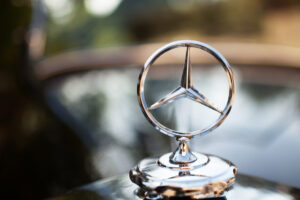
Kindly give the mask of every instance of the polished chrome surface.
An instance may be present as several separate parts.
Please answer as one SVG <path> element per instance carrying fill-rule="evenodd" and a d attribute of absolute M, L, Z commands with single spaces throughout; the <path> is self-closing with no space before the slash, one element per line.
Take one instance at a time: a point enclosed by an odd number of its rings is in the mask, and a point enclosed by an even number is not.
<path fill-rule="evenodd" d="M 127 175 L 121 175 L 94 182 L 89 184 L 73 190 L 67 193 L 53 198 L 49 198 L 52 200 L 68 200 L 73 199 L 88 200 L 92 199 L 99 200 L 150 200 L 158 199 L 162 200 L 163 198 L 154 195 L 148 192 L 138 188 L 135 184 L 132 184 Z M 259 178 L 240 174 L 238 174 L 233 190 L 228 191 L 225 196 L 220 197 L 216 198 L 210 198 L 207 200 L 277 200 L 296 200 L 300 199 L 300 189 L 286 185 L 274 182 L 268 181 L 264 179 Z M 185 200 L 189 200 L 191 198 L 186 197 Z"/>
<path fill-rule="evenodd" d="M 207 198 L 218 197 L 224 195 L 224 192 L 229 189 L 232 184 L 235 180 L 235 175 L 237 171 L 236 167 L 230 162 L 213 155 L 196 154 L 202 160 L 198 159 L 195 163 L 177 165 L 171 166 L 165 158 L 168 154 L 166 156 L 162 156 L 159 160 L 155 158 L 142 160 L 135 168 L 130 171 L 130 179 L 144 190 L 149 191 L 157 196 L 170 197 L 188 197 L 192 199 Z M 168 164 L 163 165 L 164 162 Z"/>
<path fill-rule="evenodd" d="M 195 162 L 197 159 L 197 157 L 191 152 L 187 141 L 185 140 L 181 140 L 178 142 L 180 142 L 176 150 L 170 156 L 170 162 L 175 163 L 183 164 L 188 163 Z"/>
<path fill-rule="evenodd" d="M 237 169 L 232 163 L 216 156 L 191 152 L 189 145 L 191 138 L 209 133 L 217 127 L 224 121 L 231 109 L 235 92 L 235 85 L 232 71 L 225 58 L 210 46 L 196 41 L 184 40 L 170 43 L 159 49 L 153 54 L 149 58 L 146 62 L 143 69 L 140 74 L 138 85 L 138 97 L 141 108 L 146 117 L 154 127 L 164 134 L 175 137 L 179 142 L 178 148 L 172 153 L 165 154 L 159 158 L 148 158 L 141 161 L 137 166 L 130 170 L 130 177 L 131 181 L 138 185 L 149 194 L 156 197 L 188 197 L 193 199 L 219 197 L 223 195 L 231 186 L 235 180 L 235 176 Z M 190 47 L 199 48 L 212 54 L 222 65 L 226 72 L 229 84 L 229 93 L 227 103 L 223 110 L 219 109 L 194 87 L 190 57 Z M 186 47 L 185 61 L 180 86 L 150 106 L 146 102 L 144 94 L 144 86 L 148 70 L 160 56 L 170 50 L 179 47 Z M 203 105 L 219 113 L 220 115 L 216 122 L 208 127 L 201 130 L 182 132 L 168 128 L 157 121 L 151 113 L 152 110 L 156 109 L 182 98 L 187 98 Z"/>
<path fill-rule="evenodd" d="M 138 97 L 140 105 L 144 114 L 148 120 L 156 129 L 165 134 L 170 136 L 179 137 L 184 137 L 191 138 L 195 136 L 202 135 L 206 134 L 212 131 L 222 123 L 228 115 L 230 111 L 232 106 L 235 93 L 235 83 L 232 70 L 226 59 L 216 50 L 208 45 L 197 41 L 187 40 L 180 41 L 176 41 L 166 45 L 159 49 L 150 56 L 146 62 L 140 74 L 138 85 Z M 206 51 L 215 57 L 222 65 L 226 73 L 228 79 L 229 87 L 229 93 L 227 103 L 224 109 L 220 109 L 216 106 L 195 88 L 193 86 L 192 72 L 192 68 L 190 60 L 190 49 L 191 47 L 200 49 Z M 179 47 L 186 47 L 186 53 L 183 73 L 180 86 L 175 89 L 152 105 L 149 107 L 145 99 L 144 90 L 144 86 L 147 74 L 150 68 L 159 57 L 168 51 Z M 170 129 L 162 124 L 152 115 L 151 110 L 156 109 L 164 105 L 180 99 L 182 98 L 188 98 L 201 104 L 221 114 L 220 115 L 216 122 L 209 126 L 201 130 L 185 132 Z"/>
<path fill-rule="evenodd" d="M 181 98 L 190 98 L 190 99 L 202 104 L 222 114 L 223 112 L 212 103 L 202 94 L 197 91 L 193 86 L 192 73 L 192 69 L 190 61 L 190 46 L 187 46 L 186 51 L 186 55 L 185 59 L 184 68 L 182 75 L 181 83 L 179 87 L 172 91 L 167 95 L 153 104 L 149 107 L 149 111 L 160 107 L 164 105 L 165 104 L 178 100 Z"/>

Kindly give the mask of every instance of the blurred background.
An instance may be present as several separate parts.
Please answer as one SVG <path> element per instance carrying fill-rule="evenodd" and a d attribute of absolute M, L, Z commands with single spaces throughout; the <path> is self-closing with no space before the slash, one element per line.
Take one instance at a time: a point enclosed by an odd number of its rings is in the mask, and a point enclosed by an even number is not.
<path fill-rule="evenodd" d="M 6 0 L 1 4 L 0 63 L 0 195 L 1 199 L 39 199 L 59 195 L 75 187 L 103 178 L 125 173 L 141 159 L 148 156 L 157 156 L 175 149 L 176 143 L 173 139 L 158 133 L 143 117 L 136 99 L 136 86 L 138 75 L 146 59 L 160 46 L 175 40 L 188 39 L 197 40 L 210 44 L 222 53 L 232 65 L 237 81 L 237 93 L 232 112 L 222 126 L 212 134 L 196 139 L 192 144 L 194 151 L 216 154 L 228 159 L 237 165 L 240 172 L 300 187 L 299 161 L 300 143 L 300 2 L 295 0 L 84 0 Z M 199 90 L 222 108 L 225 104 L 227 81 L 222 68 L 207 54 L 192 50 L 192 61 L 195 83 Z M 184 59 L 184 48 L 167 53 L 148 73 L 147 101 L 154 102 L 178 85 Z M 210 119 L 216 118 L 216 113 L 200 108 L 198 104 L 180 102 L 155 111 L 154 115 L 170 127 L 186 130 L 193 130 L 205 127 Z"/>

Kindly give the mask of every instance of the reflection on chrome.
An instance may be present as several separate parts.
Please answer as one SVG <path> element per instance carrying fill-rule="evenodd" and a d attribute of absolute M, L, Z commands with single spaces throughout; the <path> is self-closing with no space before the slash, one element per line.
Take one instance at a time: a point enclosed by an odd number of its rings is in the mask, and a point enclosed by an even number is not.
<path fill-rule="evenodd" d="M 295 200 L 299 199 L 299 195 L 300 193 L 299 189 L 294 188 L 277 184 L 261 179 L 251 177 L 243 175 L 237 175 L 237 180 L 234 186 L 234 190 L 230 190 L 225 197 L 215 198 L 221 200 L 288 200 Z M 135 185 L 131 183 L 127 176 L 118 176 L 111 178 L 107 179 L 90 184 L 73 191 L 66 195 L 65 196 L 69 198 L 76 197 L 86 198 L 95 197 L 95 199 L 99 198 L 103 200 L 115 200 L 119 199 L 126 200 L 144 200 L 149 196 L 153 197 L 148 199 L 163 200 L 160 198 L 156 197 L 152 194 L 150 194 L 146 191 L 140 189 Z M 56 198 L 52 199 L 55 200 Z"/>
<path fill-rule="evenodd" d="M 170 150 L 170 140 L 160 134 L 153 134 L 154 130 L 144 119 L 137 104 L 135 95 L 136 79 L 139 69 L 135 68 L 113 69 L 97 70 L 66 76 L 62 79 L 56 79 L 50 84 L 58 100 L 67 110 L 69 117 L 75 118 L 70 125 L 74 127 L 80 126 L 82 131 L 77 131 L 78 135 L 91 149 L 96 170 L 103 177 L 113 176 L 117 173 L 127 172 L 141 157 L 159 155 Z M 229 159 L 239 166 L 239 172 L 263 177 L 300 186 L 300 174 L 296 173 L 300 167 L 300 160 L 294 159 L 300 151 L 299 136 L 299 108 L 300 92 L 296 87 L 280 86 L 267 80 L 259 80 L 260 84 L 251 82 L 251 77 L 245 77 L 243 68 L 235 66 L 235 77 L 239 80 L 237 86 L 238 95 L 229 120 L 223 123 L 222 129 L 216 129 L 215 133 L 219 136 L 209 135 L 191 142 L 195 151 L 209 152 Z M 226 80 L 221 69 L 214 66 L 205 66 L 193 65 L 194 84 L 199 88 L 201 79 L 201 89 L 210 99 L 214 99 L 218 105 L 222 105 L 222 99 L 226 98 Z M 201 110 L 201 115 L 197 112 L 198 104 L 189 101 L 178 104 L 171 104 L 156 114 L 167 120 L 175 120 L 172 125 L 176 128 L 186 126 L 184 113 L 191 109 L 189 120 L 190 126 L 195 129 L 213 119 L 217 113 L 207 109 Z M 174 70 L 181 74 L 183 67 L 175 68 L 171 66 L 160 67 L 162 77 L 149 76 L 152 88 L 146 92 L 158 98 L 156 91 L 162 90 L 162 94 L 168 92 L 178 84 L 168 76 L 168 71 Z M 115 126 L 113 116 L 104 116 L 110 113 L 116 108 L 112 105 L 104 109 L 104 105 L 109 104 L 110 101 L 117 101 L 117 105 L 121 105 L 125 101 L 130 106 L 124 107 L 120 106 L 120 116 L 115 116 L 119 121 L 126 122 L 121 126 Z M 113 95 L 103 87 L 108 85 L 114 89 L 123 88 L 120 92 Z M 275 70 L 265 67 L 263 72 L 259 71 L 265 77 Z M 122 158 L 123 169 L 115 163 Z M 139 141 L 129 139 L 134 134 Z M 166 118 L 170 114 L 175 115 L 174 118 Z M 243 155 L 250 155 L 251 161 Z M 279 162 L 278 157 L 279 155 L 283 162 Z M 109 166 L 109 169 L 104 170 L 105 166 Z M 290 172 L 295 172 L 291 178 Z M 203 113 L 207 118 L 201 117 Z M 283 168 L 288 170 L 282 172 Z M 102 119 L 106 119 L 105 124 Z M 269 168 L 273 170 L 263 170 Z"/>

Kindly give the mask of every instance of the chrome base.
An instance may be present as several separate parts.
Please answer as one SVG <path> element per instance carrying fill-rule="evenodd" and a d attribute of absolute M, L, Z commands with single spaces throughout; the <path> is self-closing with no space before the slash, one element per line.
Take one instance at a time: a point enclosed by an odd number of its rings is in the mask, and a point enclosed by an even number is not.
<path fill-rule="evenodd" d="M 143 160 L 135 167 L 130 172 L 130 177 L 131 181 L 138 185 L 151 196 L 164 197 L 170 198 L 171 197 L 187 197 L 194 199 L 217 197 L 224 195 L 224 192 L 227 191 L 235 180 L 235 174 L 237 173 L 237 169 L 231 162 L 218 157 L 217 156 L 197 153 L 193 153 L 196 159 L 195 161 L 187 164 L 174 163 L 171 158 L 174 153 L 169 153 L 157 158 L 148 158 Z"/>

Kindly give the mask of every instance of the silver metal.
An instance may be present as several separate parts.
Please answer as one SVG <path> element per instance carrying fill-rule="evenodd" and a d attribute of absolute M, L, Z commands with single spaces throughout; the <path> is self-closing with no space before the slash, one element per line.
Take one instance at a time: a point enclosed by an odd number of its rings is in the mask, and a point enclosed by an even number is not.
<path fill-rule="evenodd" d="M 144 66 L 141 72 L 139 77 L 138 88 L 138 99 L 141 107 L 144 114 L 148 120 L 156 129 L 165 134 L 174 137 L 184 137 L 191 138 L 196 136 L 200 136 L 208 133 L 212 131 L 220 125 L 225 119 L 228 115 L 231 109 L 233 102 L 235 94 L 235 83 L 232 70 L 226 59 L 216 50 L 208 45 L 197 41 L 187 40 L 173 42 L 164 46 L 156 51 L 149 57 Z M 192 73 L 192 67 L 190 61 L 190 49 L 191 47 L 200 49 L 206 51 L 215 57 L 222 65 L 226 73 L 228 79 L 229 89 L 229 93 L 227 102 L 225 108 L 222 110 L 217 107 L 193 86 Z M 175 89 L 152 105 L 148 107 L 144 94 L 144 86 L 148 71 L 155 61 L 163 54 L 170 50 L 179 47 L 186 47 L 186 54 L 183 73 L 181 81 L 180 86 Z M 201 104 L 221 114 L 214 123 L 207 127 L 201 130 L 192 131 L 188 132 L 183 132 L 171 129 L 163 125 L 155 119 L 150 110 L 156 109 L 164 105 L 180 99 L 183 98 L 188 98 Z"/>
<path fill-rule="evenodd" d="M 140 74 L 138 85 L 138 99 L 143 112 L 150 123 L 161 132 L 172 137 L 176 137 L 179 142 L 178 148 L 172 153 L 168 153 L 158 158 L 143 159 L 139 164 L 130 171 L 130 179 L 148 193 L 157 198 L 164 197 L 187 197 L 194 199 L 216 197 L 223 195 L 226 190 L 228 190 L 234 181 L 237 169 L 231 162 L 213 155 L 203 154 L 192 152 L 189 147 L 189 142 L 193 137 L 203 135 L 209 133 L 221 124 L 225 120 L 231 109 L 235 92 L 235 84 L 233 74 L 229 64 L 223 56 L 210 46 L 200 42 L 188 40 L 182 40 L 168 44 L 154 52 L 146 62 Z M 229 84 L 229 94 L 225 108 L 220 109 L 211 102 L 194 87 L 192 76 L 192 68 L 190 60 L 190 49 L 193 47 L 206 51 L 215 57 L 222 65 L 225 70 Z M 216 122 L 215 122 L 208 127 L 201 130 L 186 132 L 182 132 L 168 128 L 157 121 L 150 111 L 182 98 L 187 98 L 197 102 L 219 113 L 220 115 Z M 186 47 L 186 53 L 183 72 L 179 86 L 168 94 L 150 106 L 146 103 L 144 93 L 144 85 L 148 71 L 152 65 L 161 55 L 170 50 L 179 47 Z"/>
<path fill-rule="evenodd" d="M 135 167 L 131 170 L 129 176 L 132 182 L 136 183 L 138 185 L 144 190 L 151 192 L 153 196 L 170 197 L 189 197 L 189 199 L 195 199 L 217 197 L 223 196 L 226 191 L 229 190 L 232 184 L 235 180 L 235 175 L 237 171 L 236 167 L 231 162 L 212 155 L 205 155 L 199 154 L 203 160 L 195 162 L 203 163 L 194 165 L 180 166 L 174 165 L 170 167 L 165 166 L 160 163 L 168 161 L 162 157 L 158 160 L 155 158 L 150 158 L 144 159 Z"/>
<path fill-rule="evenodd" d="M 188 143 L 188 141 L 184 140 L 180 140 L 180 142 L 177 149 L 170 155 L 170 162 L 178 164 L 183 164 L 195 162 L 197 159 L 197 158 L 190 150 Z"/>

